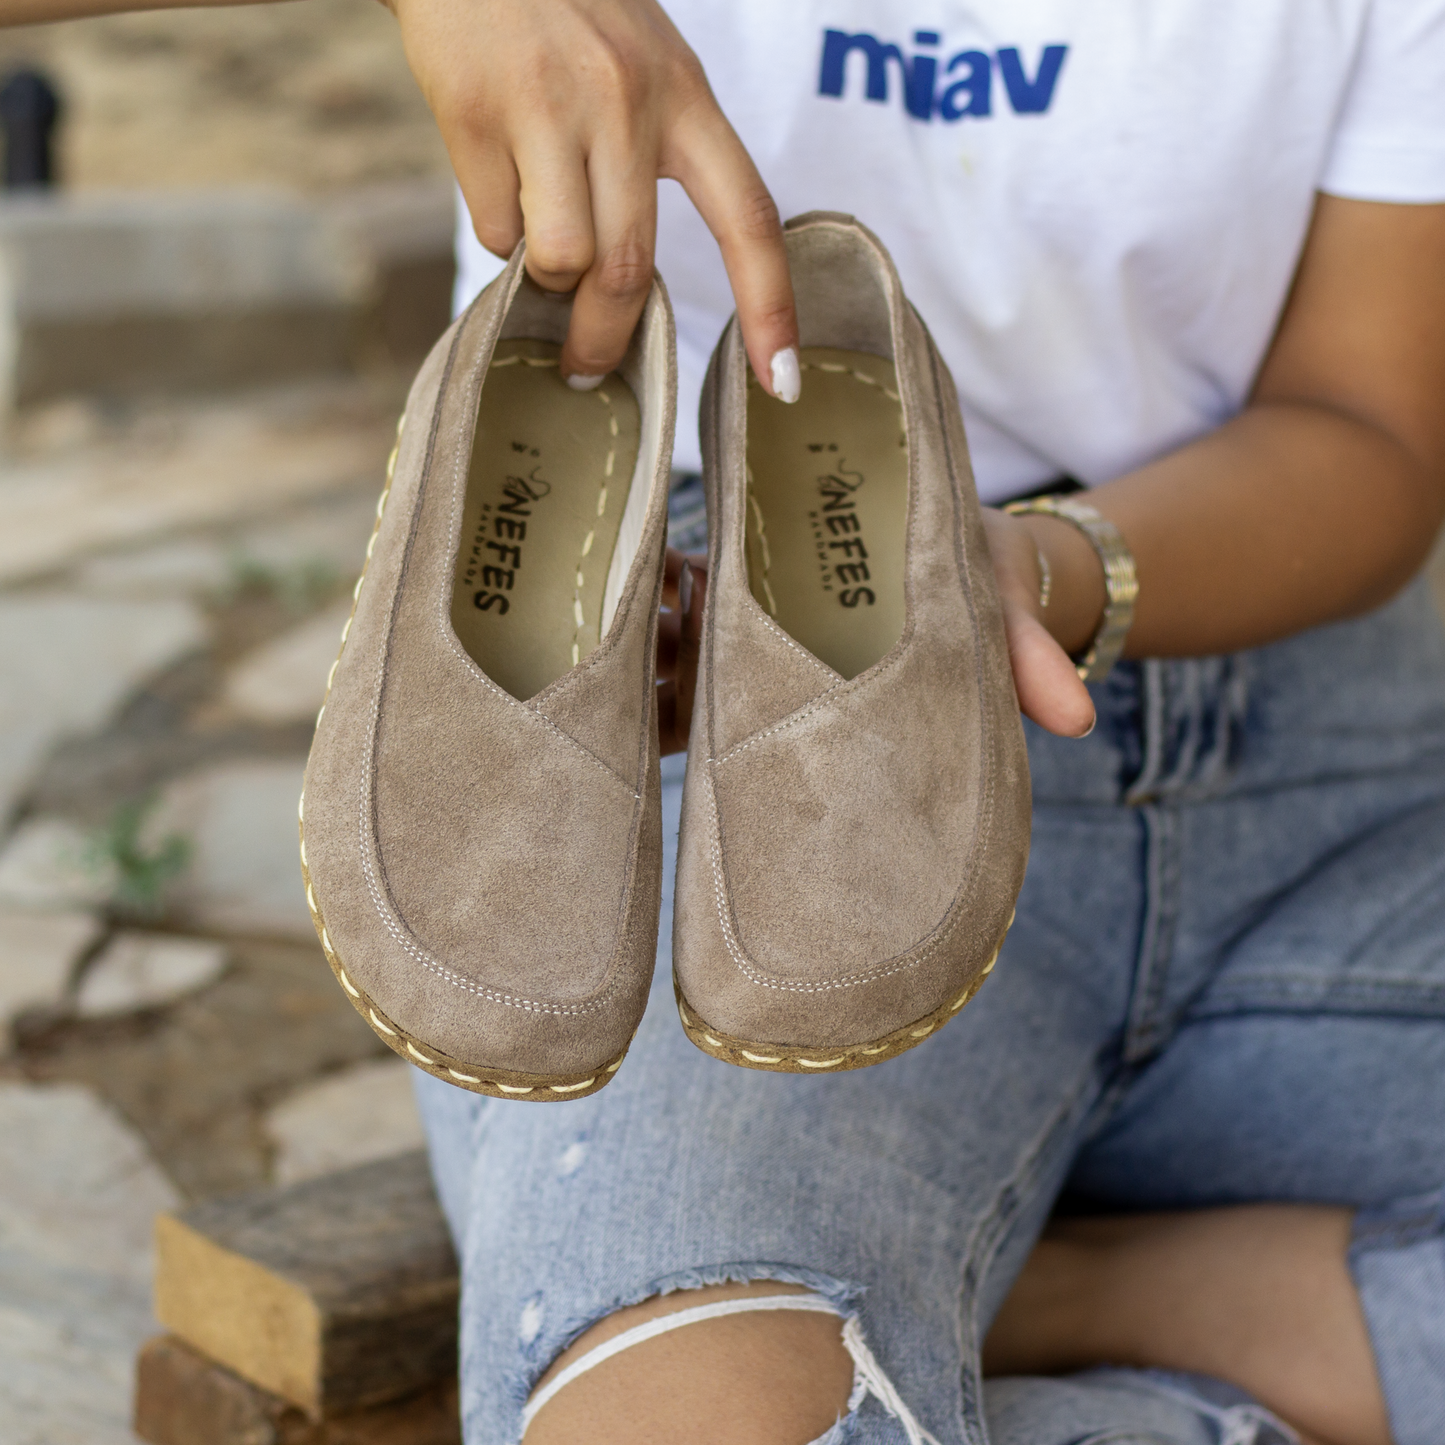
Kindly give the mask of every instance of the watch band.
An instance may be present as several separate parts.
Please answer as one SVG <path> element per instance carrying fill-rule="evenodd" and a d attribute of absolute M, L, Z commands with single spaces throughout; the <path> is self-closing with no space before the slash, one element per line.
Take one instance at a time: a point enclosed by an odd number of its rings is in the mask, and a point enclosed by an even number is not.
<path fill-rule="evenodd" d="M 1089 504 L 1070 497 L 1045 496 L 1008 503 L 1002 510 L 1011 515 L 1038 514 L 1054 516 L 1081 531 L 1095 548 L 1104 570 L 1107 600 L 1100 626 L 1083 656 L 1076 659 L 1077 672 L 1084 682 L 1099 681 L 1107 675 L 1121 655 L 1133 619 L 1138 587 L 1134 558 L 1117 527 Z"/>

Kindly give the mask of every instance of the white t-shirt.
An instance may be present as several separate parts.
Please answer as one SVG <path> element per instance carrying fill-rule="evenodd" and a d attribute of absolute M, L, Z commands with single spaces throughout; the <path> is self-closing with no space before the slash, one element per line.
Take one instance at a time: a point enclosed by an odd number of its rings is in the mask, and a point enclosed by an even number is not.
<path fill-rule="evenodd" d="M 664 0 L 786 217 L 815 208 L 851 212 L 880 235 L 956 377 L 981 497 L 996 501 L 1065 474 L 1097 485 L 1226 421 L 1242 405 L 1279 317 L 1318 191 L 1387 202 L 1445 202 L 1445 0 L 933 0 L 915 5 L 851 0 Z M 698 466 L 694 415 L 704 367 L 733 305 L 715 245 L 678 185 L 662 185 L 657 260 L 677 312 L 681 389 L 676 463 Z M 458 296 L 468 300 L 500 267 L 460 226 Z"/>

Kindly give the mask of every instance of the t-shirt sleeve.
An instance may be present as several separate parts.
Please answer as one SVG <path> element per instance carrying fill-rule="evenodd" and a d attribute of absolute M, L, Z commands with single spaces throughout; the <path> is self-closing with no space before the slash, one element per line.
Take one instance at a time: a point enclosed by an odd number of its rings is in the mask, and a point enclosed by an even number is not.
<path fill-rule="evenodd" d="M 1445 0 L 1372 0 L 1360 49 L 1318 189 L 1345 198 L 1411 203 L 1445 202 Z"/>

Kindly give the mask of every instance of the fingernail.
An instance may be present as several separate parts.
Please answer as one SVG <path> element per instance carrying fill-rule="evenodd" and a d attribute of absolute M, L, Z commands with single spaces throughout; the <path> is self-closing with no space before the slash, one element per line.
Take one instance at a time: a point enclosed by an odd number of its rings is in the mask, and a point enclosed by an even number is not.
<path fill-rule="evenodd" d="M 1091 735 L 1097 725 L 1097 713 L 1096 711 L 1087 728 L 1080 733 L 1076 735 L 1076 740 L 1081 740 Z"/>
<path fill-rule="evenodd" d="M 579 374 L 573 374 L 566 377 L 567 386 L 577 391 L 584 392 L 593 390 L 599 386 L 605 378 L 605 374 L 592 376 Z"/>
<path fill-rule="evenodd" d="M 780 400 L 790 404 L 799 401 L 801 383 L 799 359 L 797 349 L 789 346 L 776 352 L 771 359 L 770 368 L 773 394 Z"/>

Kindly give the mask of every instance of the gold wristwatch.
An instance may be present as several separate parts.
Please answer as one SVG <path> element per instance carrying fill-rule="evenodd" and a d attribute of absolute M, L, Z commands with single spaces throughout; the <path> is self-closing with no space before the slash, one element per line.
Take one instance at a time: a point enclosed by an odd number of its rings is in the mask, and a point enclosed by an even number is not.
<path fill-rule="evenodd" d="M 1107 601 L 1100 625 L 1084 655 L 1076 659 L 1077 672 L 1084 682 L 1099 681 L 1107 675 L 1121 655 L 1133 619 L 1138 587 L 1134 558 L 1117 527 L 1093 507 L 1071 497 L 1048 495 L 1009 503 L 1002 509 L 1010 515 L 1041 514 L 1055 517 L 1072 525 L 1086 536 L 1098 554 L 1104 571 Z"/>

